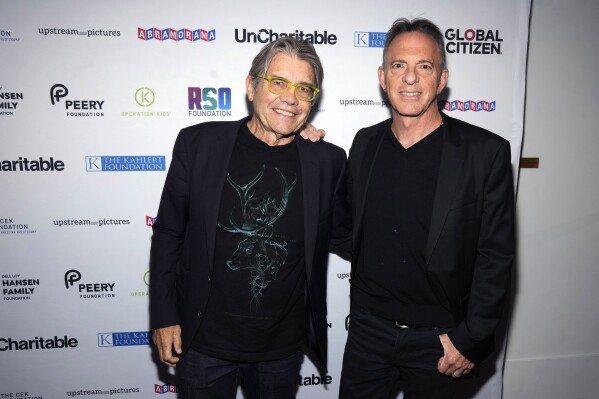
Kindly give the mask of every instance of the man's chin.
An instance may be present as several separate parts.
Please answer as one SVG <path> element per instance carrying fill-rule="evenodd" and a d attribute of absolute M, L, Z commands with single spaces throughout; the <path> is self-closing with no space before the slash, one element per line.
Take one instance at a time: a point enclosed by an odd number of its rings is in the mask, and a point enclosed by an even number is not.
<path fill-rule="evenodd" d="M 277 136 L 283 138 L 290 137 L 294 136 L 303 130 L 305 123 L 299 126 L 291 127 L 287 127 L 283 129 L 278 130 L 275 132 Z"/>
<path fill-rule="evenodd" d="M 282 132 L 276 132 L 276 134 L 277 138 L 282 139 L 286 138 L 290 138 L 294 136 L 300 132 L 300 130 L 296 130 L 291 132 L 286 131 Z"/>

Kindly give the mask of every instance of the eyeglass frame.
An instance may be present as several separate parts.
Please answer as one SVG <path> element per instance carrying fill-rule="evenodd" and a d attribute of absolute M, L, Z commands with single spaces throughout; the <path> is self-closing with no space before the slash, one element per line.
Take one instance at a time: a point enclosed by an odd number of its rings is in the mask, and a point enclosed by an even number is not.
<path fill-rule="evenodd" d="M 320 89 L 317 87 L 309 84 L 301 83 L 294 83 L 284 78 L 277 76 L 268 75 L 264 75 L 257 74 L 255 77 L 264 79 L 268 82 L 267 87 L 269 91 L 273 94 L 278 95 L 283 95 L 287 94 L 292 87 L 294 88 L 293 92 L 296 99 L 300 101 L 311 103 L 316 99 L 320 92 Z M 313 98 L 309 100 L 304 100 L 299 98 L 296 91 L 299 86 L 309 87 L 309 88 L 314 90 Z M 286 91 L 282 93 L 276 93 L 271 90 L 271 80 L 280 80 L 285 82 L 289 84 L 289 85 Z"/>

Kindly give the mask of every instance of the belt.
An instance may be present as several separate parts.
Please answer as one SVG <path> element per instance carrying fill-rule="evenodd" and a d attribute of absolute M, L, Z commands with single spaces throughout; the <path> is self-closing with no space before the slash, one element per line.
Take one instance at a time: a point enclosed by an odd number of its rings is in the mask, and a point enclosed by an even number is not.
<path fill-rule="evenodd" d="M 424 329 L 437 330 L 442 329 L 439 327 L 434 327 L 425 325 L 407 324 L 401 322 L 395 321 L 395 325 L 397 328 L 404 329 Z"/>
<path fill-rule="evenodd" d="M 364 308 L 358 305 L 351 305 L 356 307 L 354 308 L 359 311 L 373 316 L 374 317 L 390 322 L 394 323 L 397 328 L 404 329 L 421 329 L 438 330 L 450 328 L 451 327 L 443 327 L 435 326 L 420 324 L 407 323 L 403 321 L 397 321 L 392 319 L 388 317 L 382 316 L 375 314 Z"/>

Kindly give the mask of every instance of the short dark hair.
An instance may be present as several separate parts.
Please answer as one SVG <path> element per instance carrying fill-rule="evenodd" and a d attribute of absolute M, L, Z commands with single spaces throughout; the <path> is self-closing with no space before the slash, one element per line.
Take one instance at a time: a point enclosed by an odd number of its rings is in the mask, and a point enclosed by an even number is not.
<path fill-rule="evenodd" d="M 398 18 L 387 32 L 386 40 L 383 52 L 383 67 L 385 64 L 387 51 L 391 43 L 395 38 L 397 36 L 403 33 L 418 32 L 431 37 L 436 43 L 439 51 L 440 61 L 440 68 L 441 70 L 446 68 L 446 55 L 443 35 L 437 25 L 427 19 L 421 18 L 414 19 L 410 21 L 406 18 Z"/>
<path fill-rule="evenodd" d="M 269 66 L 275 56 L 280 53 L 288 54 L 308 63 L 312 66 L 316 82 L 314 82 L 316 87 L 321 88 L 322 83 L 324 76 L 324 71 L 320 59 L 315 50 L 312 44 L 304 40 L 301 40 L 291 36 L 283 36 L 264 46 L 254 59 L 250 68 L 249 75 L 254 77 L 252 84 L 255 90 L 258 82 L 256 75 L 266 75 Z"/>

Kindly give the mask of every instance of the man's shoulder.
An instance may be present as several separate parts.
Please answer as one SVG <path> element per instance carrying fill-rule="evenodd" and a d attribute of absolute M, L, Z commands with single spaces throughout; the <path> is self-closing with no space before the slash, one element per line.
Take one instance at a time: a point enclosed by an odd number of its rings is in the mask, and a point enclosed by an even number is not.
<path fill-rule="evenodd" d="M 362 128 L 356 133 L 352 146 L 358 145 L 363 142 L 368 141 L 376 137 L 380 137 L 380 135 L 390 128 L 392 121 L 391 117 L 387 119 L 373 125 Z"/>
<path fill-rule="evenodd" d="M 384 120 L 373 125 L 369 126 L 363 128 L 358 131 L 357 135 L 365 136 L 374 135 L 389 128 L 390 127 L 392 122 L 392 118 L 389 118 Z"/>
<path fill-rule="evenodd" d="M 339 146 L 327 141 L 321 140 L 315 142 L 311 142 L 300 137 L 295 140 L 302 140 L 316 150 L 324 154 L 345 154 L 345 150 Z"/>
<path fill-rule="evenodd" d="M 244 119 L 235 121 L 212 121 L 204 122 L 189 126 L 181 129 L 180 134 L 188 137 L 200 135 L 216 135 L 226 131 L 235 130 L 241 125 L 242 121 L 246 119 L 245 117 Z"/>
<path fill-rule="evenodd" d="M 304 148 L 304 154 L 309 154 L 308 156 L 314 160 L 327 163 L 330 162 L 341 165 L 346 160 L 347 156 L 344 149 L 332 143 L 322 140 L 315 142 L 310 141 L 298 136 L 294 139 L 297 141 L 298 148 L 300 146 Z"/>
<path fill-rule="evenodd" d="M 191 151 L 210 144 L 217 141 L 221 142 L 229 140 L 234 140 L 241 124 L 246 118 L 236 121 L 213 121 L 205 122 L 189 126 L 181 129 L 177 137 L 175 146 L 177 146 L 186 148 Z"/>
<path fill-rule="evenodd" d="M 461 139 L 474 144 L 482 144 L 484 143 L 492 145 L 502 145 L 509 144 L 508 140 L 486 129 L 469 123 L 462 120 L 451 117 L 445 114 L 443 114 L 444 123 L 447 125 L 449 133 L 459 135 Z"/>

